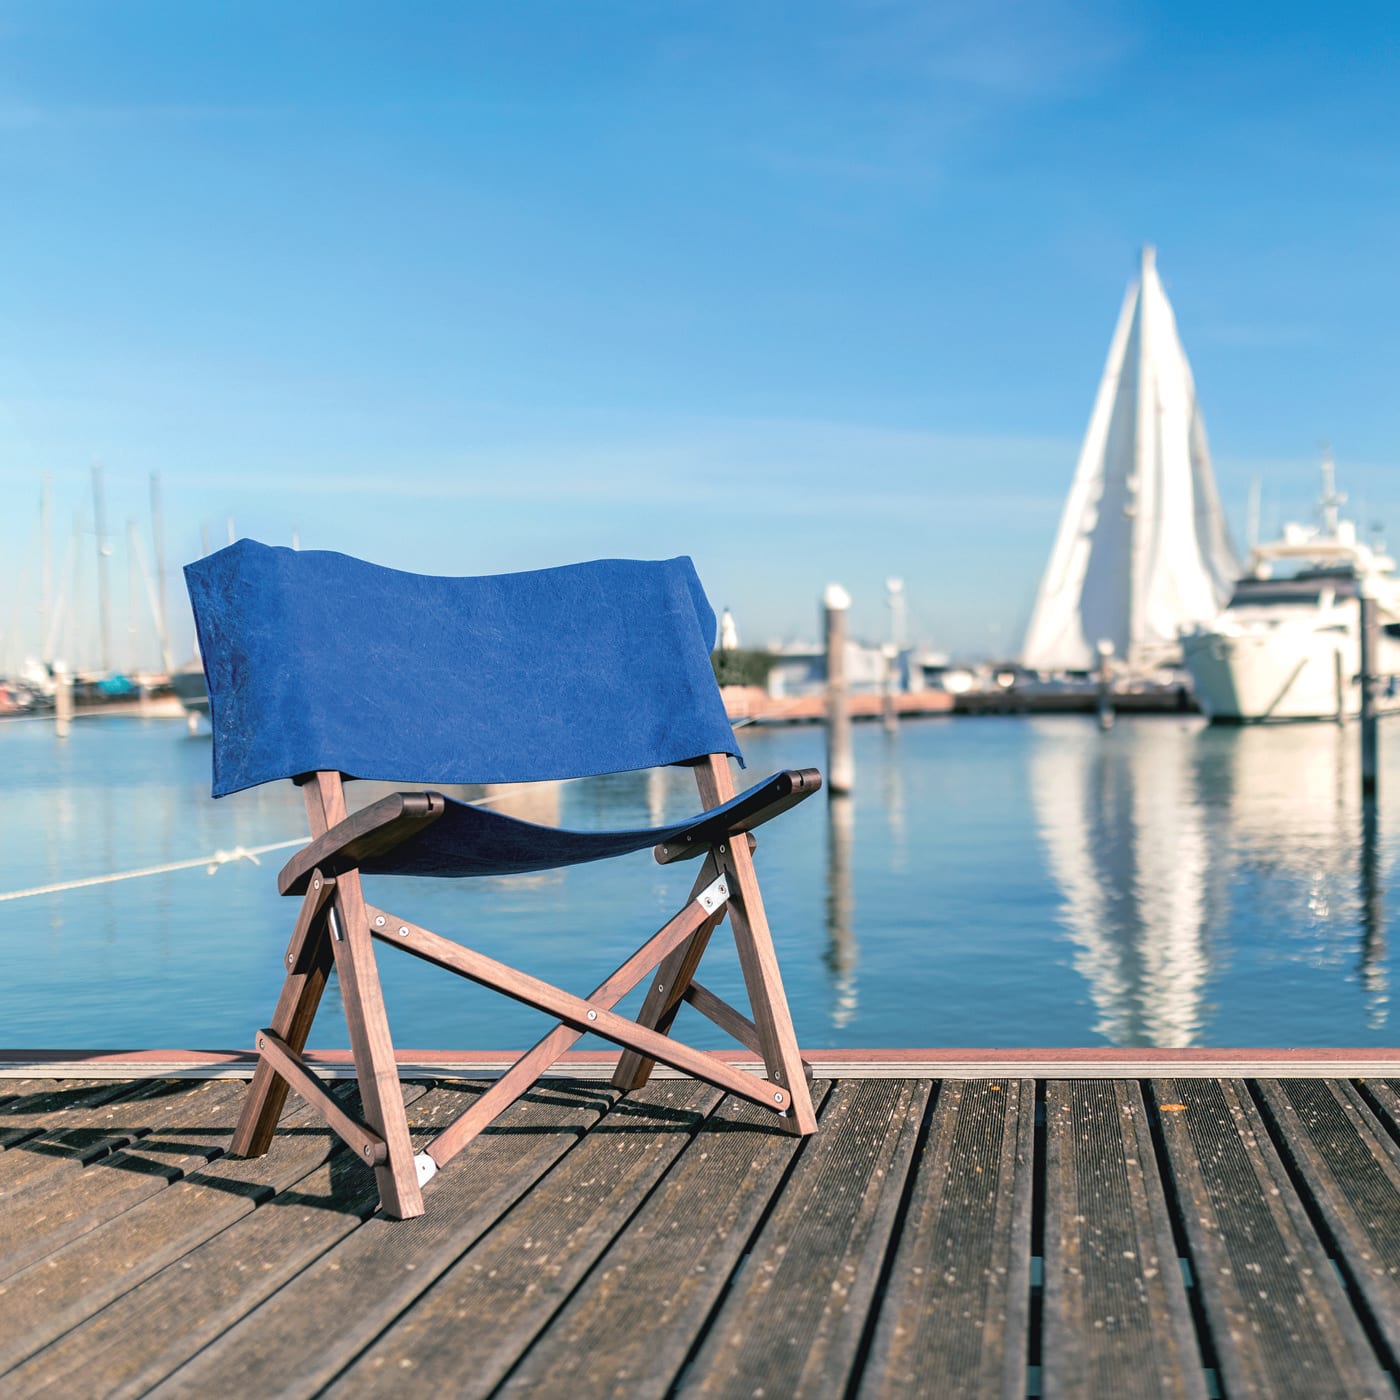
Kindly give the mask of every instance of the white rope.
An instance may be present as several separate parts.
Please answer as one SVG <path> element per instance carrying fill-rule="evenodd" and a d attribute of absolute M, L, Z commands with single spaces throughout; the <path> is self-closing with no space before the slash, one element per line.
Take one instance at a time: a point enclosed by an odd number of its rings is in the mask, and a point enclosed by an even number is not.
<path fill-rule="evenodd" d="M 121 873 L 90 877 L 0 894 L 0 902 L 64 892 L 70 890 L 206 866 L 211 877 L 222 865 L 245 859 L 257 865 L 261 854 L 307 844 L 308 838 L 294 838 L 289 840 L 248 849 L 240 845 L 231 851 L 219 850 L 210 856 L 169 863 Z M 488 806 L 505 800 L 509 794 L 501 793 L 465 805 Z"/>
<path fill-rule="evenodd" d="M 0 902 L 45 895 L 136 878 L 162 874 L 204 866 L 211 876 L 223 865 L 245 859 L 260 865 L 258 857 L 264 853 L 306 844 L 306 838 L 295 838 L 290 840 L 249 849 L 240 845 L 230 850 L 219 850 L 209 856 L 164 864 L 121 873 L 84 878 L 6 893 L 0 893 Z"/>

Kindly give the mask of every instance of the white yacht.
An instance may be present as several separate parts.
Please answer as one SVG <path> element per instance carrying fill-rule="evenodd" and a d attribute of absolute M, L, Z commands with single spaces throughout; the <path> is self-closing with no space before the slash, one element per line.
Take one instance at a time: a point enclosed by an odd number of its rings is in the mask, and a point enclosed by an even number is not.
<path fill-rule="evenodd" d="M 1246 723 L 1346 718 L 1360 713 L 1359 595 L 1376 598 L 1381 627 L 1376 670 L 1382 677 L 1400 673 L 1400 587 L 1395 563 L 1379 545 L 1372 547 L 1358 539 L 1355 524 L 1338 516 L 1345 498 L 1335 491 L 1332 461 L 1324 462 L 1319 526 L 1285 525 L 1281 539 L 1255 546 L 1227 606 L 1216 618 L 1182 634 L 1182 648 L 1201 710 L 1213 721 Z M 1382 708 L 1394 708 L 1394 697 L 1382 697 Z"/>

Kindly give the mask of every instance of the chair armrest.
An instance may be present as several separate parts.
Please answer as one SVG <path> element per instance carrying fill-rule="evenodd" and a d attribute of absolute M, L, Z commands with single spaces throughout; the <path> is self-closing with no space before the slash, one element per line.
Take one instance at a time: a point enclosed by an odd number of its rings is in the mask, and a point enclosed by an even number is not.
<path fill-rule="evenodd" d="M 822 785 L 822 777 L 818 769 L 786 770 L 752 789 L 723 810 L 700 820 L 678 838 L 654 847 L 655 860 L 661 864 L 692 858 L 731 836 L 749 831 L 785 811 L 819 790 Z"/>
<path fill-rule="evenodd" d="M 336 875 L 398 845 L 442 816 L 446 809 L 446 799 L 436 792 L 403 792 L 391 794 L 353 813 L 307 845 L 289 860 L 278 876 L 279 892 L 284 895 L 303 894 L 306 889 L 312 872 L 318 868 L 328 875 Z"/>

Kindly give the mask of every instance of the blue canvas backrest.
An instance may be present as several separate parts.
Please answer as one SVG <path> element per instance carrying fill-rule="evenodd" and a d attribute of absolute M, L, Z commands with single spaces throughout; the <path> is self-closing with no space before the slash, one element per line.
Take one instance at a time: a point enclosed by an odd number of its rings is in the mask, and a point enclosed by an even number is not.
<path fill-rule="evenodd" d="M 396 571 L 333 552 L 298 551 L 243 540 L 185 568 L 210 695 L 215 796 L 317 770 L 336 770 L 357 777 L 428 783 L 480 783 L 573 777 L 665 765 L 719 752 L 739 754 L 709 662 L 716 620 L 688 557 L 661 561 L 606 560 L 532 572 L 482 577 L 436 577 Z"/>

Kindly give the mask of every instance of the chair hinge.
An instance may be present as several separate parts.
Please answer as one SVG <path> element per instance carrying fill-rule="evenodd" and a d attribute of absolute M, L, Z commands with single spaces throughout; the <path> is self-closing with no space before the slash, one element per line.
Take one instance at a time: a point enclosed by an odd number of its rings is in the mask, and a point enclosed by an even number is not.
<path fill-rule="evenodd" d="M 725 876 L 721 875 L 696 896 L 697 901 L 707 913 L 713 913 L 729 900 L 729 890 Z"/>

